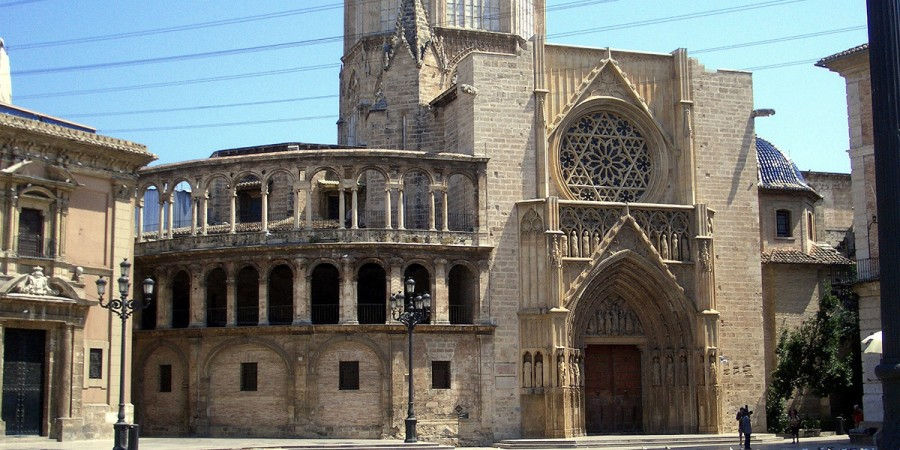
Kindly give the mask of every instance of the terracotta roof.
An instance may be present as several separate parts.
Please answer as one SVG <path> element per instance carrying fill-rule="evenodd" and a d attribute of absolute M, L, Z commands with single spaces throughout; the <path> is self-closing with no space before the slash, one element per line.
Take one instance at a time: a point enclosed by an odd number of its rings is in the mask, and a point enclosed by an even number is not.
<path fill-rule="evenodd" d="M 800 250 L 792 249 L 774 249 L 768 252 L 762 252 L 762 263 L 813 264 L 836 265 L 849 265 L 854 263 L 841 254 L 830 245 L 822 243 L 816 243 L 810 253 L 808 254 Z"/>
<path fill-rule="evenodd" d="M 814 66 L 823 67 L 827 67 L 827 64 L 835 60 L 857 53 L 863 51 L 868 50 L 868 42 L 863 44 L 859 45 L 843 51 L 837 53 L 823 58 L 816 62 Z"/>
<path fill-rule="evenodd" d="M 794 163 L 782 152 L 772 144 L 764 139 L 756 137 L 756 147 L 758 158 L 758 172 L 759 186 L 763 188 L 772 189 L 800 191 L 807 191 L 817 195 L 814 190 L 808 184 Z"/>

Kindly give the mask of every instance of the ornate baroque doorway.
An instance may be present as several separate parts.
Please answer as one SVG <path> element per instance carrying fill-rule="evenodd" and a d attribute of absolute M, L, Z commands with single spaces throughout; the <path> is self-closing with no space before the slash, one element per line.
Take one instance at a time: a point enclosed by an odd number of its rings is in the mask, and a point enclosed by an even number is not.
<path fill-rule="evenodd" d="M 45 337 L 45 330 L 15 329 L 5 329 L 4 336 L 2 419 L 6 422 L 6 435 L 40 435 L 42 430 L 44 389 Z"/>
<path fill-rule="evenodd" d="M 643 429 L 642 422 L 641 359 L 639 348 L 633 345 L 587 345 L 585 352 L 585 388 L 586 430 L 588 434 L 640 433 Z"/>

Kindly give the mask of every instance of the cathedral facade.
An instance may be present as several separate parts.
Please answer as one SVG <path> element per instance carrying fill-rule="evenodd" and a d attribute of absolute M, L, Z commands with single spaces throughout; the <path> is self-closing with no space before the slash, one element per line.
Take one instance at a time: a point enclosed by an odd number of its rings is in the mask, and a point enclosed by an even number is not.
<path fill-rule="evenodd" d="M 721 433 L 735 428 L 734 411 L 747 403 L 754 411 L 755 426 L 764 427 L 766 370 L 758 181 L 751 74 L 738 71 L 709 71 L 680 48 L 668 54 L 546 44 L 544 0 L 347 0 L 337 146 L 290 143 L 218 151 L 208 159 L 143 168 L 137 188 L 136 275 L 157 280 L 157 301 L 136 322 L 133 366 L 135 414 L 146 435 L 402 437 L 407 378 L 405 328 L 395 320 L 386 297 L 412 278 L 416 291 L 434 297 L 430 323 L 416 327 L 413 366 L 420 434 L 426 439 L 480 444 L 515 437 L 564 437 L 595 433 Z"/>

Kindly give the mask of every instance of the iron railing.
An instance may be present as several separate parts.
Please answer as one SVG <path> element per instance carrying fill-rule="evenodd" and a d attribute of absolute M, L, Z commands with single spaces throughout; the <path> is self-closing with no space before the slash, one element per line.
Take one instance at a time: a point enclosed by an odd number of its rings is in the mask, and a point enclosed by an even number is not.
<path fill-rule="evenodd" d="M 383 324 L 386 320 L 386 306 L 384 303 L 364 304 L 358 304 L 358 320 L 360 324 Z"/>
<path fill-rule="evenodd" d="M 227 307 L 207 307 L 207 327 L 223 327 L 227 325 Z"/>
<path fill-rule="evenodd" d="M 258 325 L 259 321 L 259 308 L 256 306 L 245 306 L 241 307 L 237 307 L 237 314 L 236 321 L 238 326 L 253 326 Z"/>
<path fill-rule="evenodd" d="M 311 307 L 311 320 L 313 324 L 337 324 L 339 321 L 339 304 L 313 304 Z"/>
<path fill-rule="evenodd" d="M 861 282 L 876 281 L 880 279 L 880 270 L 879 257 L 871 258 L 857 260 L 857 281 Z"/>
<path fill-rule="evenodd" d="M 272 325 L 283 325 L 292 323 L 293 313 L 293 305 L 288 304 L 286 305 L 270 305 L 268 307 L 268 322 Z"/>
<path fill-rule="evenodd" d="M 449 319 L 451 324 L 472 324 L 473 322 L 472 313 L 473 309 L 471 305 L 463 304 L 449 304 Z"/>

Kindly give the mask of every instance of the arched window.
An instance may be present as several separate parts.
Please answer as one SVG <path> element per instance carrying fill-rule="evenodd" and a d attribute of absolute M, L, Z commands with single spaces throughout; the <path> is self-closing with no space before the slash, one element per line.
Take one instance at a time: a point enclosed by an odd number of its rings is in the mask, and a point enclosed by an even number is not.
<path fill-rule="evenodd" d="M 459 174 L 449 176 L 447 193 L 448 207 L 447 215 L 448 219 L 448 229 L 454 231 L 474 231 L 477 220 L 477 213 L 476 199 L 474 185 L 470 179 L 463 175 Z"/>
<path fill-rule="evenodd" d="M 221 327 L 227 325 L 227 299 L 226 295 L 227 283 L 227 276 L 225 272 L 222 268 L 215 268 L 206 276 L 206 305 L 207 311 L 206 318 L 208 327 Z"/>
<path fill-rule="evenodd" d="M 173 279 L 172 284 L 172 328 L 187 328 L 190 322 L 190 300 L 191 280 L 188 273 L 182 270 L 177 273 Z"/>
<path fill-rule="evenodd" d="M 491 31 L 500 31 L 500 9 L 499 0 L 446 0 L 446 25 L 453 27 L 476 29 Z"/>
<path fill-rule="evenodd" d="M 237 276 L 236 283 L 237 296 L 236 300 L 237 312 L 237 325 L 242 326 L 249 326 L 258 325 L 259 321 L 259 305 L 258 301 L 259 287 L 259 276 L 257 270 L 252 266 L 246 266 L 239 271 Z"/>
<path fill-rule="evenodd" d="M 277 266 L 270 272 L 268 282 L 268 319 L 269 323 L 274 325 L 283 324 L 291 324 L 293 315 L 293 272 L 289 266 L 283 264 Z"/>
<path fill-rule="evenodd" d="M 386 205 L 387 198 L 385 177 L 378 171 L 370 169 L 363 172 L 357 180 L 359 205 L 358 210 L 358 226 L 361 228 L 386 228 L 386 211 L 389 211 L 389 205 Z"/>
<path fill-rule="evenodd" d="M 380 265 L 373 263 L 369 263 L 362 266 L 359 270 L 358 275 L 357 296 L 358 318 L 359 323 L 364 324 L 368 324 L 385 323 L 386 315 L 387 283 L 386 271 Z"/>
<path fill-rule="evenodd" d="M 776 237 L 791 237 L 792 233 L 791 212 L 788 210 L 781 209 L 776 211 Z"/>
<path fill-rule="evenodd" d="M 206 221 L 208 229 L 206 233 L 224 233 L 230 231 L 231 215 L 231 201 L 229 181 L 223 175 L 217 175 L 206 182 L 206 192 L 207 214 Z"/>
<path fill-rule="evenodd" d="M 404 214 L 405 229 L 429 229 L 429 219 L 431 215 L 431 201 L 430 182 L 428 177 L 423 171 L 414 171 L 406 174 L 403 178 Z"/>
<path fill-rule="evenodd" d="M 294 198 L 291 178 L 288 174 L 282 171 L 278 171 L 271 176 L 268 182 L 267 211 L 268 228 L 271 230 L 278 230 L 291 229 L 293 226 L 294 207 Z"/>
<path fill-rule="evenodd" d="M 310 284 L 311 294 L 311 318 L 313 324 L 336 324 L 339 320 L 339 293 L 340 275 L 338 269 L 334 266 L 330 264 L 320 264 L 312 271 Z"/>
<path fill-rule="evenodd" d="M 469 268 L 463 265 L 455 265 L 450 271 L 448 275 L 449 317 L 451 324 L 471 324 L 473 321 L 477 296 L 477 282 L 475 276 Z"/>
<path fill-rule="evenodd" d="M 237 223 L 256 223 L 261 222 L 262 213 L 261 192 L 262 187 L 260 179 L 254 175 L 248 175 L 239 180 L 236 186 Z M 253 230 L 254 227 L 246 227 L 245 225 L 244 230 L 247 231 Z"/>
<path fill-rule="evenodd" d="M 40 209 L 25 208 L 21 208 L 19 216 L 18 239 L 17 244 L 18 252 L 19 256 L 44 257 L 44 218 L 43 213 Z"/>
<path fill-rule="evenodd" d="M 569 125 L 562 135 L 559 147 L 558 161 L 563 183 L 577 200 L 632 202 L 642 200 L 652 184 L 656 169 L 654 155 L 643 132 L 626 117 L 610 111 L 594 111 L 583 115 Z"/>

